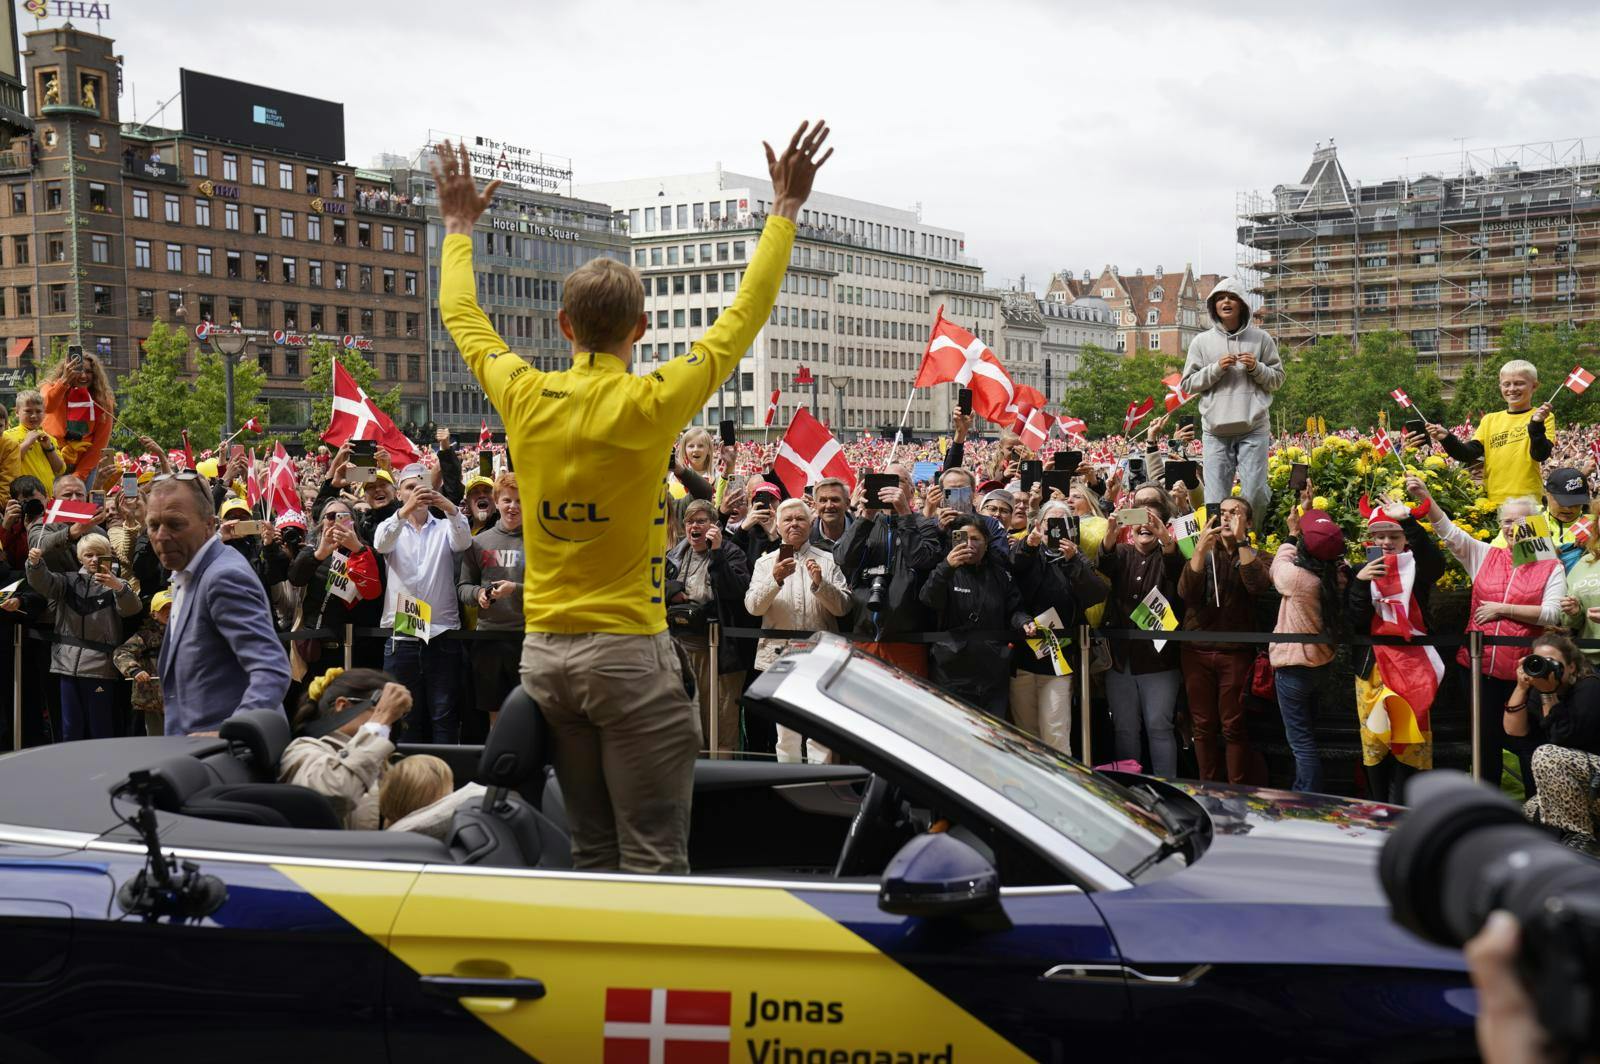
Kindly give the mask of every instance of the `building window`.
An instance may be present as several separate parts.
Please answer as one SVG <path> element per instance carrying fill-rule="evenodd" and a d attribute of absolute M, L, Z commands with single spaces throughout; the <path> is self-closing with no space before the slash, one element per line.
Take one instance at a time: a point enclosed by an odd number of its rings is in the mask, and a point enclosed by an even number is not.
<path fill-rule="evenodd" d="M 196 273 L 209 276 L 213 273 L 212 249 L 199 246 L 196 250 Z"/>
<path fill-rule="evenodd" d="M 347 265 L 342 263 L 334 263 L 334 287 L 341 290 L 347 288 Z"/>
<path fill-rule="evenodd" d="M 1438 348 L 1438 329 L 1423 329 L 1421 330 L 1413 330 L 1410 335 L 1413 347 L 1419 353 L 1436 353 Z"/>
<path fill-rule="evenodd" d="M 1489 283 L 1487 279 L 1480 278 L 1469 281 L 1468 288 L 1469 299 L 1476 301 L 1486 300 L 1489 296 Z"/>
<path fill-rule="evenodd" d="M 280 211 L 280 237 L 286 239 L 293 239 L 295 236 L 295 216 L 293 212 L 285 211 Z"/>
<path fill-rule="evenodd" d="M 61 210 L 63 206 L 63 190 L 60 182 L 49 182 L 46 186 L 46 211 L 52 211 Z"/>
<path fill-rule="evenodd" d="M 371 308 L 363 308 L 360 312 L 360 322 L 362 334 L 369 336 L 373 334 L 374 312 Z"/>
<path fill-rule="evenodd" d="M 152 251 L 150 242 L 145 240 L 136 240 L 134 246 L 134 264 L 135 268 L 148 269 L 152 267 Z"/>
<path fill-rule="evenodd" d="M 264 254 L 255 254 L 254 259 L 254 272 L 255 280 L 262 282 L 270 282 L 270 269 L 269 256 Z"/>
<path fill-rule="evenodd" d="M 282 190 L 294 190 L 294 170 L 292 164 L 280 163 L 278 168 L 279 178 L 279 188 Z"/>
<path fill-rule="evenodd" d="M 192 168 L 195 176 L 209 176 L 209 149 L 194 148 L 192 152 Z"/>
<path fill-rule="evenodd" d="M 226 230 L 238 232 L 240 228 L 240 208 L 238 204 L 228 203 L 224 205 L 224 226 Z"/>
<path fill-rule="evenodd" d="M 285 375 L 292 377 L 299 377 L 301 372 L 299 352 L 293 349 L 286 349 L 284 353 L 285 359 Z"/>
<path fill-rule="evenodd" d="M 29 316 L 33 313 L 32 308 L 31 286 L 19 286 L 16 290 L 16 312 L 18 316 Z"/>
<path fill-rule="evenodd" d="M 66 262 L 66 244 L 64 234 L 58 233 L 47 234 L 46 241 L 47 252 L 45 262 Z"/>
<path fill-rule="evenodd" d="M 308 284 L 313 287 L 322 287 L 323 282 L 322 277 L 322 262 L 318 260 L 308 260 Z"/>
<path fill-rule="evenodd" d="M 307 194 L 315 196 L 320 194 L 320 170 L 308 167 L 306 170 L 306 190 Z"/>
<path fill-rule="evenodd" d="M 201 227 L 210 227 L 212 223 L 211 218 L 211 205 L 209 200 L 204 198 L 197 198 L 194 203 L 194 217 L 195 225 Z"/>
<path fill-rule="evenodd" d="M 343 307 L 336 308 L 335 319 L 335 331 L 341 334 L 348 333 L 350 328 L 350 313 L 349 308 Z"/>
<path fill-rule="evenodd" d="M 1363 287 L 1362 293 L 1363 305 L 1367 307 L 1382 307 L 1387 305 L 1388 297 L 1386 288 L 1381 285 L 1369 285 Z"/>
<path fill-rule="evenodd" d="M 108 208 L 106 185 L 96 182 L 89 182 L 89 205 L 91 210 L 95 212 L 105 212 Z"/>
<path fill-rule="evenodd" d="M 398 334 L 398 311 L 384 311 L 384 328 L 387 335 L 393 336 Z"/>
<path fill-rule="evenodd" d="M 91 290 L 92 304 L 92 312 L 98 315 L 110 313 L 112 300 L 111 290 L 108 286 L 93 285 Z"/>
<path fill-rule="evenodd" d="M 370 292 L 372 281 L 372 268 L 368 265 L 359 265 L 358 282 L 361 291 Z"/>
<path fill-rule="evenodd" d="M 347 245 L 346 232 L 346 222 L 337 218 L 332 221 L 332 228 L 333 242 L 340 245 Z"/>
<path fill-rule="evenodd" d="M 1469 327 L 1467 341 L 1468 349 L 1472 351 L 1485 351 L 1488 347 L 1488 327 L 1481 325 Z"/>
<path fill-rule="evenodd" d="M 366 223 L 358 223 L 358 246 L 364 248 L 371 248 L 372 244 L 371 239 L 370 224 Z"/>
<path fill-rule="evenodd" d="M 178 196 L 169 194 L 164 197 L 164 217 L 166 222 L 173 224 L 181 224 L 181 202 Z"/>
<path fill-rule="evenodd" d="M 407 355 L 407 379 L 411 381 L 420 381 L 422 378 L 422 360 L 420 355 Z"/>
<path fill-rule="evenodd" d="M 142 189 L 135 189 L 132 193 L 132 214 L 135 219 L 149 219 L 149 195 L 147 191 Z"/>
<path fill-rule="evenodd" d="M 238 158 L 236 154 L 224 152 L 222 156 L 222 177 L 224 181 L 237 182 L 239 178 Z"/>
<path fill-rule="evenodd" d="M 252 208 L 253 220 L 253 232 L 257 235 L 267 235 L 268 231 L 268 214 L 266 208 Z"/>
<path fill-rule="evenodd" d="M 1512 278 L 1511 287 L 1511 298 L 1516 301 L 1527 301 L 1533 294 L 1533 280 L 1528 274 Z"/>
<path fill-rule="evenodd" d="M 1427 282 L 1416 282 L 1411 285 L 1411 295 L 1412 303 L 1418 305 L 1430 305 L 1437 304 L 1439 300 L 1439 284 L 1436 280 Z"/>
<path fill-rule="evenodd" d="M 166 267 L 169 272 L 183 272 L 182 245 L 169 243 L 166 247 Z"/>
<path fill-rule="evenodd" d="M 264 160 L 256 158 L 251 159 L 251 184 L 259 186 L 265 186 L 267 182 L 266 175 L 266 164 Z"/>
<path fill-rule="evenodd" d="M 27 213 L 27 200 L 26 185 L 16 184 L 11 186 L 12 210 L 13 215 L 23 215 Z"/>
<path fill-rule="evenodd" d="M 322 237 L 321 230 L 321 219 L 319 215 L 313 214 L 308 214 L 306 221 L 306 240 L 313 242 L 321 242 Z"/>
<path fill-rule="evenodd" d="M 381 249 L 387 251 L 391 251 L 395 250 L 394 230 L 392 226 L 383 226 L 381 230 Z"/>
<path fill-rule="evenodd" d="M 62 284 L 52 284 L 47 287 L 50 314 L 63 314 L 67 312 L 66 286 Z"/>
<path fill-rule="evenodd" d="M 281 261 L 281 274 L 283 282 L 288 284 L 292 284 L 296 283 L 297 277 L 297 259 L 290 257 L 284 257 Z"/>
<path fill-rule="evenodd" d="M 417 275 L 416 271 L 405 271 L 405 294 L 409 295 L 413 295 L 417 294 Z"/>
<path fill-rule="evenodd" d="M 136 312 L 138 317 L 142 319 L 151 319 L 154 315 L 154 291 L 149 289 L 138 289 L 136 295 Z"/>
<path fill-rule="evenodd" d="M 1150 350 L 1159 350 L 1161 347 L 1161 334 L 1158 332 L 1149 332 L 1147 335 L 1147 345 Z"/>
<path fill-rule="evenodd" d="M 235 251 L 226 251 L 226 276 L 230 279 L 240 279 L 242 276 L 241 259 L 240 253 Z"/>
<path fill-rule="evenodd" d="M 417 251 L 416 231 L 413 229 L 405 229 L 403 236 L 403 251 L 407 254 L 413 254 Z"/>

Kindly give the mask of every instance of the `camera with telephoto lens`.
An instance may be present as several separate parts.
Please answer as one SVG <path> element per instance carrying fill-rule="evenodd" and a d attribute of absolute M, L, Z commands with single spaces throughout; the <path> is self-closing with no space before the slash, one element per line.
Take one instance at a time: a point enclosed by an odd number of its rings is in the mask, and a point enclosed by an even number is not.
<path fill-rule="evenodd" d="M 880 572 L 873 576 L 867 600 L 867 608 L 872 611 L 880 611 L 884 608 L 886 600 L 886 585 L 887 579 L 886 574 Z"/>
<path fill-rule="evenodd" d="M 1555 683 L 1559 683 L 1563 676 L 1565 666 L 1560 662 L 1546 656 L 1530 654 L 1521 659 L 1520 663 L 1522 670 L 1530 680 L 1543 680 L 1547 679 Z"/>
<path fill-rule="evenodd" d="M 1563 844 L 1525 819 L 1513 803 L 1462 773 L 1435 769 L 1414 776 L 1405 793 L 1411 808 L 1387 841 L 1380 856 L 1379 874 L 1396 922 L 1431 942 L 1458 949 L 1477 934 L 1491 912 L 1504 908 L 1522 925 L 1517 974 L 1535 1004 L 1538 1018 L 1552 1040 L 1575 1052 L 1594 1052 L 1600 1049 L 1600 862 Z"/>

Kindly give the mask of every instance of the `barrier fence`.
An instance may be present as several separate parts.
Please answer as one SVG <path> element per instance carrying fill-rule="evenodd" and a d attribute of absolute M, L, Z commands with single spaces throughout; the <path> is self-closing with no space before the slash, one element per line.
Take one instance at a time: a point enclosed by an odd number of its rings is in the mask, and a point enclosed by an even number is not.
<path fill-rule="evenodd" d="M 1528 647 L 1534 641 L 1528 637 L 1487 636 L 1478 631 L 1420 637 L 1409 641 L 1392 636 L 1304 634 L 1096 628 L 1081 624 L 1076 630 L 1081 756 L 1083 764 L 1093 765 L 1091 704 L 1092 682 L 1092 643 L 1093 639 L 1183 642 L 1253 646 L 1276 644 L 1310 644 L 1353 647 L 1389 645 L 1398 646 L 1467 647 L 1469 659 L 1473 778 L 1483 778 L 1478 756 L 1481 734 L 1481 663 L 1483 647 L 1497 645 Z M 819 633 L 815 631 L 728 627 L 712 622 L 708 627 L 710 689 L 708 693 L 709 751 L 720 752 L 717 713 L 720 679 L 717 663 L 723 638 L 811 640 Z M 852 633 L 835 633 L 852 642 L 930 645 L 948 640 L 954 633 L 967 640 L 1013 643 L 1017 634 L 1008 630 L 910 633 L 881 636 Z M 280 641 L 341 642 L 344 667 L 351 668 L 355 639 L 392 637 L 392 629 L 345 626 L 338 628 L 297 630 L 278 633 Z M 52 631 L 17 624 L 14 629 L 13 666 L 13 751 L 22 748 L 22 683 L 25 640 L 53 643 Z M 463 642 L 522 640 L 522 632 L 451 630 L 432 637 Z M 1600 640 L 1574 640 L 1581 649 L 1600 649 Z M 1057 630 L 1058 639 L 1072 633 L 1066 630 Z"/>

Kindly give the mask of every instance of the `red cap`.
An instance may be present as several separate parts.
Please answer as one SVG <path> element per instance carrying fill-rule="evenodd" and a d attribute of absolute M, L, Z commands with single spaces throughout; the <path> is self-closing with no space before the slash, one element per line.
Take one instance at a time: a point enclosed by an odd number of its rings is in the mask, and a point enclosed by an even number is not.
<path fill-rule="evenodd" d="M 1345 541 L 1342 529 L 1326 512 L 1313 509 L 1303 515 L 1300 522 L 1301 540 L 1307 555 L 1319 560 L 1330 561 L 1342 556 L 1345 549 Z"/>

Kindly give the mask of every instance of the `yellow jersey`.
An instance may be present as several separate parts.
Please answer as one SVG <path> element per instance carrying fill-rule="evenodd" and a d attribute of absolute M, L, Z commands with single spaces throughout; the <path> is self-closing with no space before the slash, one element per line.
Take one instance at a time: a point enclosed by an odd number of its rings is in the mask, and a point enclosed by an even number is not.
<path fill-rule="evenodd" d="M 471 239 L 462 233 L 446 236 L 441 255 L 440 309 L 443 323 L 504 422 L 523 507 L 525 556 L 524 613 L 528 632 L 654 634 L 665 630 L 664 579 L 668 493 L 666 474 L 673 440 L 735 369 L 771 313 L 791 252 L 796 228 L 789 219 L 770 215 L 734 301 L 689 352 L 641 376 L 620 359 L 604 352 L 579 352 L 568 370 L 540 372 L 511 352 L 476 302 Z"/>
<path fill-rule="evenodd" d="M 1473 436 L 1484 447 L 1484 491 L 1489 500 L 1497 506 L 1508 497 L 1527 496 L 1542 500 L 1544 491 L 1540 465 L 1529 453 L 1528 426 L 1533 412 L 1532 408 L 1521 412 L 1495 411 L 1484 416 Z M 1553 441 L 1557 430 L 1553 413 L 1544 422 L 1545 436 Z"/>
<path fill-rule="evenodd" d="M 17 467 L 15 475 L 31 475 L 37 477 L 43 485 L 46 495 L 50 494 L 56 476 L 41 441 L 24 454 L 17 454 Z M 14 448 L 18 451 L 29 430 L 19 423 L 4 431 L 3 436 L 14 444 Z M 55 440 L 51 438 L 48 442 L 55 444 Z"/>

